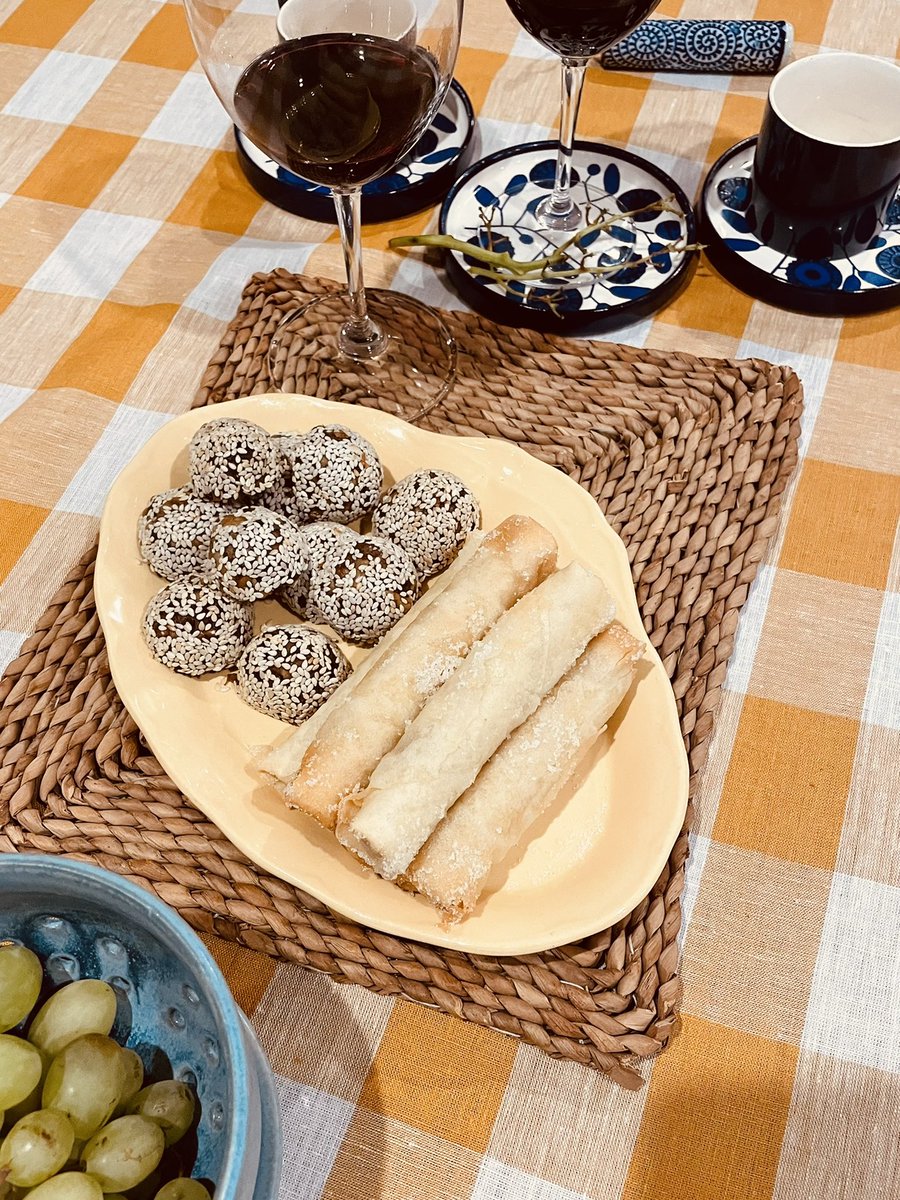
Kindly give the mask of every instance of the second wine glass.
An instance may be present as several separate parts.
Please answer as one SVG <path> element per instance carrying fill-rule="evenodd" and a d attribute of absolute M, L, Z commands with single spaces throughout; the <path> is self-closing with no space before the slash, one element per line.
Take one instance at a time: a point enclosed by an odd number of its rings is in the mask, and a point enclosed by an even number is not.
<path fill-rule="evenodd" d="M 189 26 L 203 67 L 219 99 L 241 131 L 279 166 L 333 191 L 347 281 L 346 293 L 329 293 L 288 314 L 274 333 L 269 354 L 270 377 L 287 391 L 316 382 L 317 395 L 384 406 L 412 420 L 422 416 L 445 396 L 455 378 L 456 346 L 438 313 L 410 296 L 364 288 L 360 232 L 360 193 L 363 185 L 392 169 L 407 154 L 438 111 L 453 75 L 460 34 L 463 0 L 289 0 L 280 10 L 276 0 L 257 0 L 246 8 L 232 0 L 184 0 Z"/>
<path fill-rule="evenodd" d="M 660 0 L 514 0 L 506 2 L 516 18 L 529 34 L 562 58 L 560 134 L 553 191 L 535 209 L 536 219 L 544 229 L 568 232 L 577 230 L 583 222 L 583 213 L 571 193 L 571 167 L 576 125 L 583 89 L 585 71 L 591 58 L 598 55 L 623 38 L 641 23 L 659 4 Z"/>

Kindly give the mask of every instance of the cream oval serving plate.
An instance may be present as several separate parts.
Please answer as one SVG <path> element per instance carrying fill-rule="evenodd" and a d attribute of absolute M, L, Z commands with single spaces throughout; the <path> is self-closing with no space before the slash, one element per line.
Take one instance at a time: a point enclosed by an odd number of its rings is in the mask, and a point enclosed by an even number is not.
<path fill-rule="evenodd" d="M 122 471 L 109 494 L 101 524 L 94 588 L 115 686 L 163 767 L 184 794 L 256 864 L 315 896 L 341 914 L 382 931 L 465 951 L 502 955 L 530 953 L 570 942 L 609 926 L 629 912 L 653 887 L 681 828 L 687 803 L 688 769 L 673 694 L 660 660 L 643 632 L 625 549 L 588 493 L 568 477 L 506 442 L 426 433 L 380 411 L 278 393 L 186 412 L 163 427 Z M 289 810 L 252 764 L 257 749 L 284 740 L 293 728 L 252 710 L 222 676 L 192 679 L 171 672 L 153 659 L 140 634 L 145 603 L 164 583 L 139 560 L 136 541 L 137 518 L 152 494 L 187 481 L 187 443 L 200 424 L 224 416 L 249 418 L 272 432 L 338 422 L 357 430 L 374 443 L 392 480 L 424 466 L 454 471 L 480 500 L 485 530 L 514 513 L 527 513 L 548 528 L 558 540 L 560 566 L 576 558 L 603 578 L 615 598 L 619 619 L 647 645 L 646 661 L 619 712 L 560 797 L 509 860 L 497 868 L 474 914 L 449 928 L 426 902 L 375 876 L 353 858 L 313 819 Z M 272 603 L 256 607 L 257 623 L 295 619 Z M 349 647 L 350 658 L 359 663 L 367 652 Z"/>

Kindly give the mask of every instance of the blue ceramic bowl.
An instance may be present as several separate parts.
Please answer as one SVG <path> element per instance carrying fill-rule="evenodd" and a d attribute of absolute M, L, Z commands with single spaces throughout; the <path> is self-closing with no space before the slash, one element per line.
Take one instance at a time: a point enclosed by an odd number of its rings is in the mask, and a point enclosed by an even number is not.
<path fill-rule="evenodd" d="M 176 913 L 151 894 L 119 876 L 78 861 L 46 856 L 0 854 L 0 940 L 18 941 L 33 950 L 43 962 L 47 992 L 76 978 L 106 979 L 118 993 L 118 1011 L 112 1035 L 141 1054 L 148 1076 L 171 1076 L 189 1083 L 197 1091 L 200 1114 L 196 1129 L 196 1154 L 190 1174 L 213 1183 L 216 1200 L 275 1200 L 282 1152 L 273 1076 L 249 1026 L 238 1009 L 220 971 L 196 935 Z"/>

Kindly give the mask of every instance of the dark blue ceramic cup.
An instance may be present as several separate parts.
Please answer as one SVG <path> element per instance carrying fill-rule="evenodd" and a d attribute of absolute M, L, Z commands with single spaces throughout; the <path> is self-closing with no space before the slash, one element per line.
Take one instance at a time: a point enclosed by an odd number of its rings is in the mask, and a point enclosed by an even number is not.
<path fill-rule="evenodd" d="M 865 248 L 880 231 L 889 206 L 900 184 L 900 67 L 886 60 L 844 52 L 825 53 L 793 62 L 773 79 L 754 158 L 751 201 L 746 215 L 751 228 L 764 243 L 800 259 L 820 260 L 853 254 Z"/>

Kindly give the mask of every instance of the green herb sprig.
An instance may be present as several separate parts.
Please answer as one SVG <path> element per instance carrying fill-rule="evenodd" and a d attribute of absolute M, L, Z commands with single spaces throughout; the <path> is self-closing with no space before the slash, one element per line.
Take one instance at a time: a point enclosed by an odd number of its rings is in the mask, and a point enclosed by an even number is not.
<path fill-rule="evenodd" d="M 468 242 L 448 234 L 423 234 L 398 236 L 389 241 L 390 248 L 400 250 L 412 247 L 435 247 L 460 253 L 476 263 L 468 268 L 472 276 L 493 282 L 507 291 L 512 283 L 529 283 L 542 287 L 559 287 L 581 277 L 601 277 L 656 261 L 667 255 L 700 249 L 700 245 L 679 238 L 664 244 L 658 250 L 620 262 L 590 263 L 591 248 L 583 245 L 583 240 L 595 233 L 609 233 L 617 227 L 632 227 L 635 219 L 651 212 L 670 212 L 680 215 L 681 211 L 671 196 L 634 210 L 614 213 L 593 204 L 588 209 L 588 222 L 548 253 L 531 260 L 518 260 L 507 251 L 497 251 Z M 489 243 L 493 235 L 494 212 L 480 209 L 479 215 Z"/>

